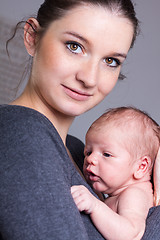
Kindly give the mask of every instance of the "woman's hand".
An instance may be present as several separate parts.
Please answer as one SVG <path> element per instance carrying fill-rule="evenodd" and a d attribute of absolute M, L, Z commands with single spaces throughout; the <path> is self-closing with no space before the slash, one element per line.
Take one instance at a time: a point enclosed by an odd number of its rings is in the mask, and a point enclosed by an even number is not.
<path fill-rule="evenodd" d="M 154 164 L 153 174 L 154 186 L 154 204 L 155 206 L 160 205 L 160 147 Z"/>

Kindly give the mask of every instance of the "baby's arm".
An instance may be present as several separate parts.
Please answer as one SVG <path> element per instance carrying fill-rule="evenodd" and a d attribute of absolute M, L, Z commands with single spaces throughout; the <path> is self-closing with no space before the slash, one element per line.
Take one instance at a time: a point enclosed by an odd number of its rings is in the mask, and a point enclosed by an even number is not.
<path fill-rule="evenodd" d="M 97 228 L 106 239 L 111 240 L 135 240 L 133 239 L 139 240 L 143 235 L 145 228 L 145 222 L 148 212 L 150 206 L 148 206 L 148 202 L 146 198 L 146 194 L 140 189 L 132 187 L 127 189 L 122 193 L 118 203 L 118 214 L 111 209 L 103 202 L 99 200 L 95 197 L 83 186 L 72 186 L 71 191 L 72 195 L 77 206 L 80 211 L 84 211 L 89 214 L 93 222 Z"/>

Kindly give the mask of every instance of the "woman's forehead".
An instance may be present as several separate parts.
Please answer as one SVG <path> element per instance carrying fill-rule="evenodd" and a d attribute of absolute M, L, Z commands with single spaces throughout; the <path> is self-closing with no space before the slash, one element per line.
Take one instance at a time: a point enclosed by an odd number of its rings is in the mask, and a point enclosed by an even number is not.
<path fill-rule="evenodd" d="M 86 39 L 88 42 L 95 43 L 95 41 L 100 42 L 104 47 L 107 43 L 115 46 L 115 50 L 121 46 L 121 51 L 127 52 L 132 40 L 134 31 L 132 23 L 128 19 L 113 13 L 107 9 L 97 5 L 91 5 L 81 5 L 70 10 L 61 18 L 55 21 L 51 24 L 55 30 L 59 29 L 64 32 L 75 32 Z"/>

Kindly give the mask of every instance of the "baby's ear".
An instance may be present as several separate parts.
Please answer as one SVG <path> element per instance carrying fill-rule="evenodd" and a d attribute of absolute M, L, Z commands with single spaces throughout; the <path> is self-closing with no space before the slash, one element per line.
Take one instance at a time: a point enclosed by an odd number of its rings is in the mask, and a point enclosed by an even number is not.
<path fill-rule="evenodd" d="M 148 172 L 149 172 L 151 165 L 151 160 L 149 156 L 146 156 L 142 157 L 142 158 L 138 160 L 137 164 L 137 168 L 134 173 L 134 178 L 136 179 L 140 179 Z"/>
<path fill-rule="evenodd" d="M 27 51 L 30 56 L 34 56 L 35 51 L 36 47 L 36 40 L 37 32 L 39 28 L 39 24 L 37 20 L 35 18 L 31 18 L 27 20 L 25 25 L 24 28 L 24 43 Z"/>

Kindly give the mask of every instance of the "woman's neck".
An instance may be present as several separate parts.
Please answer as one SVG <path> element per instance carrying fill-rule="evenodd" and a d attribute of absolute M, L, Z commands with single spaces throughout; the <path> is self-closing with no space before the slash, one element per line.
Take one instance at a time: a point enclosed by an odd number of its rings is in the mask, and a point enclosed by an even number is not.
<path fill-rule="evenodd" d="M 58 132 L 65 146 L 65 144 L 67 135 L 70 127 L 74 119 L 74 117 L 68 116 L 61 113 L 52 108 L 48 105 L 45 103 L 41 101 L 41 102 L 33 95 L 32 95 L 26 90 L 25 90 L 20 97 L 15 100 L 10 104 L 13 105 L 18 105 L 26 107 L 31 108 L 41 113 L 47 117 L 52 123 Z"/>

